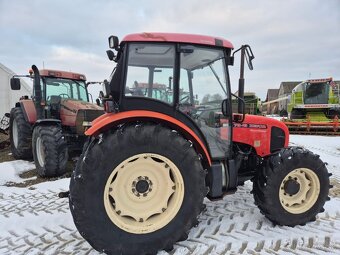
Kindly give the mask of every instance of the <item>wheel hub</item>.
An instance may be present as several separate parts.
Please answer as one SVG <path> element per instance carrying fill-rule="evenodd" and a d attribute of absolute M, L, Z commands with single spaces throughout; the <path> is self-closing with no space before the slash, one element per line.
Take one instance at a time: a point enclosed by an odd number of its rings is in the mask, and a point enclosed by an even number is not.
<path fill-rule="evenodd" d="M 310 209 L 314 205 L 317 200 L 320 193 L 320 182 L 318 177 L 315 172 L 308 168 L 297 168 L 286 175 L 286 176 L 282 181 L 280 187 L 279 193 L 279 197 L 282 207 L 287 211 L 294 214 L 299 214 L 304 213 Z"/>
<path fill-rule="evenodd" d="M 140 176 L 136 179 L 138 180 L 133 181 L 132 186 L 132 192 L 138 197 L 142 195 L 146 197 L 148 193 L 152 191 L 152 181 L 146 176 Z"/>
<path fill-rule="evenodd" d="M 300 189 L 300 185 L 296 180 L 290 179 L 284 184 L 284 188 L 285 192 L 289 194 L 290 195 L 294 195 L 298 193 Z"/>
<path fill-rule="evenodd" d="M 180 171 L 172 161 L 165 157 L 158 154 L 150 153 L 142 153 L 131 157 L 125 160 L 114 169 L 107 180 L 104 190 L 104 206 L 107 214 L 112 222 L 118 227 L 130 233 L 139 234 L 151 233 L 167 225 L 177 214 L 182 204 L 184 197 L 184 182 Z"/>

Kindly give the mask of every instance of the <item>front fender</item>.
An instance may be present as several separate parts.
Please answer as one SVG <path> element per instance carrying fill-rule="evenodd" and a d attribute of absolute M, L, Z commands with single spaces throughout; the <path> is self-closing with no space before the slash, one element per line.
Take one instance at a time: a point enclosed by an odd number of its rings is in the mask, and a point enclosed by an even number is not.
<path fill-rule="evenodd" d="M 92 126 L 84 133 L 88 136 L 97 135 L 103 131 L 108 129 L 114 126 L 127 122 L 139 120 L 154 120 L 157 122 L 161 122 L 166 124 L 178 131 L 182 133 L 186 138 L 193 142 L 194 145 L 197 150 L 209 164 L 210 167 L 211 163 L 211 158 L 209 153 L 207 149 L 204 144 L 194 131 L 189 128 L 188 126 L 176 119 L 168 115 L 156 112 L 143 110 L 132 110 L 119 113 L 107 113 L 99 117 L 92 122 Z"/>

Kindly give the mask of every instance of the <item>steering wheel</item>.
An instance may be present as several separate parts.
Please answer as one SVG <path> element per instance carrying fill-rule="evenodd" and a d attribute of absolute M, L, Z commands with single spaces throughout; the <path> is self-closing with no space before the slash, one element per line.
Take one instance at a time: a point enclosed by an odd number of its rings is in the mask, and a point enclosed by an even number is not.
<path fill-rule="evenodd" d="M 63 98 L 70 98 L 70 96 L 68 94 L 64 93 L 58 95 L 61 96 Z M 64 97 L 65 96 L 67 97 Z"/>

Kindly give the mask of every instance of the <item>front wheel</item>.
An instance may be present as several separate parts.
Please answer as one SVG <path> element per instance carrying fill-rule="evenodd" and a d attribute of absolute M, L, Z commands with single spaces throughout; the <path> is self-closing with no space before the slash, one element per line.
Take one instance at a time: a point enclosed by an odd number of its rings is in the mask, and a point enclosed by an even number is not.
<path fill-rule="evenodd" d="M 258 171 L 253 184 L 253 191 L 255 202 L 258 206 L 261 212 L 275 224 L 291 226 L 302 225 L 310 221 L 313 221 L 318 213 L 324 211 L 323 206 L 328 198 L 329 186 L 329 175 L 324 163 L 319 158 L 319 156 L 305 149 L 296 147 L 283 148 L 280 152 L 271 156 L 264 161 L 262 168 Z"/>
<path fill-rule="evenodd" d="M 65 174 L 67 170 L 66 167 L 68 159 L 68 153 L 67 144 L 62 133 L 61 127 L 54 125 L 43 125 L 41 126 L 36 126 L 33 131 L 32 145 L 33 149 L 33 156 L 35 163 L 38 175 L 42 177 L 57 177 Z"/>
<path fill-rule="evenodd" d="M 201 210 L 204 196 L 206 195 L 205 174 L 198 156 L 189 142 L 176 132 L 164 126 L 151 124 L 136 124 L 123 127 L 113 131 L 106 132 L 98 139 L 92 138 L 92 142 L 85 147 L 72 176 L 70 186 L 70 208 L 77 228 L 83 237 L 98 251 L 103 251 L 108 254 L 153 254 L 162 249 L 170 249 L 176 241 L 185 239 L 190 228 L 197 223 L 197 217 Z"/>

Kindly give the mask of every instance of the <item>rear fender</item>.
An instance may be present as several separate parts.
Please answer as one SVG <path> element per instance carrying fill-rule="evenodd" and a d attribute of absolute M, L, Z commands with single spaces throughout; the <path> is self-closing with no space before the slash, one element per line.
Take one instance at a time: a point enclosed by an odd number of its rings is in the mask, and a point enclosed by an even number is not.
<path fill-rule="evenodd" d="M 21 107 L 22 110 L 24 115 L 25 120 L 32 125 L 36 122 L 37 118 L 37 115 L 35 106 L 33 101 L 31 100 L 21 100 L 14 106 L 19 107 Z"/>
<path fill-rule="evenodd" d="M 33 127 L 45 125 L 60 125 L 61 123 L 61 121 L 57 119 L 40 119 L 35 122 Z"/>
<path fill-rule="evenodd" d="M 170 127 L 176 130 L 182 134 L 185 138 L 189 140 L 193 143 L 196 150 L 203 156 L 203 160 L 211 166 L 211 158 L 207 149 L 204 144 L 201 140 L 188 126 L 176 119 L 168 115 L 156 112 L 151 111 L 139 110 L 134 110 L 118 113 L 107 113 L 99 117 L 92 122 L 92 127 L 88 129 L 85 133 L 88 136 L 95 136 L 104 131 L 112 127 L 123 123 L 140 120 L 153 120 L 157 122 L 161 122 L 166 124 Z"/>

